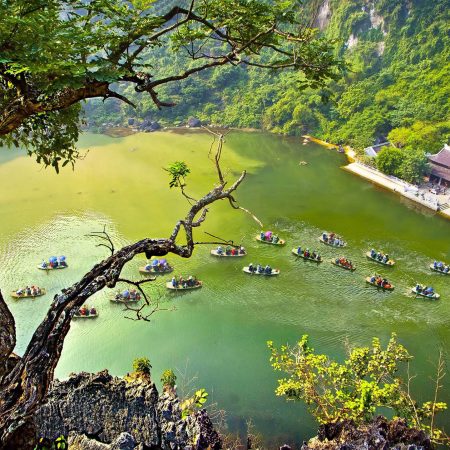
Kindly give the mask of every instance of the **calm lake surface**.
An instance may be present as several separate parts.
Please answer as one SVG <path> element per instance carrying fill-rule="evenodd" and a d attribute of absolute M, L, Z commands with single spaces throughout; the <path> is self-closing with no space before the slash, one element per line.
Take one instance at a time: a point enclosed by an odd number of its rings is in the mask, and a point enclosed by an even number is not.
<path fill-rule="evenodd" d="M 434 372 L 439 346 L 448 351 L 450 340 L 450 278 L 431 272 L 427 266 L 435 259 L 450 262 L 450 222 L 382 190 L 340 169 L 346 162 L 345 157 L 314 144 L 304 146 L 300 139 L 283 139 L 265 134 L 233 132 L 227 137 L 222 165 L 231 180 L 245 168 L 249 174 L 237 194 L 240 204 L 252 210 L 265 225 L 288 241 L 284 249 L 257 243 L 254 239 L 261 229 L 248 215 L 231 209 L 224 201 L 212 207 L 203 226 L 196 231 L 196 240 L 210 240 L 204 231 L 243 243 L 250 255 L 238 260 L 220 260 L 210 256 L 208 246 L 198 247 L 190 261 L 168 255 L 176 274 L 194 274 L 204 281 L 204 289 L 182 294 L 167 293 L 163 287 L 166 277 L 161 277 L 149 288 L 155 297 L 161 297 L 161 307 L 176 309 L 155 314 L 150 323 L 127 320 L 121 306 L 109 303 L 113 292 L 106 289 L 91 299 L 101 314 L 95 320 L 73 322 L 55 376 L 62 378 L 75 371 L 97 371 L 106 368 L 118 376 L 130 371 L 132 360 L 138 356 L 149 356 L 157 384 L 164 368 L 176 369 L 182 393 L 196 387 L 206 387 L 211 402 L 226 410 L 230 431 L 242 431 L 248 418 L 270 444 L 298 443 L 314 434 L 317 427 L 303 406 L 274 396 L 278 375 L 271 370 L 266 340 L 294 343 L 302 334 L 309 334 L 314 349 L 342 359 L 346 342 L 367 346 L 375 335 L 385 343 L 394 330 L 414 357 L 410 370 L 417 375 L 412 388 L 420 400 L 432 399 L 432 382 L 428 379 Z M 168 188 L 168 174 L 161 169 L 176 160 L 185 160 L 192 170 L 187 187 L 195 198 L 208 191 L 214 182 L 214 168 L 208 156 L 212 136 L 199 133 L 181 135 L 167 132 L 135 135 L 118 139 L 92 134 L 83 135 L 79 144 L 83 151 L 90 149 L 85 159 L 77 163 L 75 171 L 65 168 L 58 177 L 51 169 L 42 169 L 29 157 L 6 150 L 0 150 L 0 286 L 5 294 L 25 284 L 40 284 L 49 294 L 36 300 L 7 301 L 16 319 L 19 354 L 23 352 L 34 330 L 44 316 L 54 294 L 78 279 L 108 253 L 87 234 L 107 228 L 117 247 L 145 237 L 168 237 L 178 218 L 183 217 L 189 206 L 176 190 Z M 250 277 L 242 272 L 242 266 L 251 262 L 271 265 L 281 270 L 280 277 Z M 47 274 L 35 268 L 42 259 L 61 254 L 66 255 L 70 269 Z M 320 250 L 325 260 L 320 266 L 296 259 L 290 250 L 299 244 Z M 436 302 L 416 299 L 408 293 L 416 281 L 435 286 L 442 299 Z M 338 232 L 349 244 L 343 252 L 322 245 L 317 240 L 323 229 Z M 391 293 L 380 292 L 364 283 L 364 277 L 378 272 L 390 278 L 397 289 Z M 366 259 L 364 253 L 372 247 L 388 252 L 398 263 L 393 269 L 385 268 Z M 328 260 L 340 253 L 353 260 L 358 268 L 353 274 L 333 266 Z M 125 276 L 140 278 L 138 268 L 146 259 L 135 259 L 126 267 Z M 446 377 L 442 400 L 450 401 L 450 376 Z"/>

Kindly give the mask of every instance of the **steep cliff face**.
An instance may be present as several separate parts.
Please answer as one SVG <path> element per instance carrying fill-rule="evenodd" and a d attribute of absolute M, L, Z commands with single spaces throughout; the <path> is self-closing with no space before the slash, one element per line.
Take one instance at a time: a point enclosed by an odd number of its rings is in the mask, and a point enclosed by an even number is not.
<path fill-rule="evenodd" d="M 82 373 L 73 375 L 66 381 L 54 381 L 46 403 L 34 417 L 39 435 L 52 439 L 61 434 L 67 435 L 71 434 L 71 442 L 79 448 L 106 449 L 122 448 L 117 446 L 117 441 L 125 431 L 131 435 L 128 441 L 122 436 L 122 440 L 127 443 L 129 449 L 134 439 L 134 447 L 141 448 L 179 449 L 191 446 L 200 449 L 210 447 L 216 449 L 221 448 L 221 441 L 206 413 L 201 411 L 185 420 L 181 419 L 180 400 L 170 392 L 159 395 L 154 384 L 144 380 L 127 381 L 110 375 L 106 370 L 95 374 Z M 109 445 L 103 447 L 101 443 Z"/>

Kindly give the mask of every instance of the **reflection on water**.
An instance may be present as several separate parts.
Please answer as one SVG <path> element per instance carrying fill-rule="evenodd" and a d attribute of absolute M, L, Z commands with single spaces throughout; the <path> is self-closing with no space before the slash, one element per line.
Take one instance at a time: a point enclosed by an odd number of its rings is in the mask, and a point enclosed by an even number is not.
<path fill-rule="evenodd" d="M 176 311 L 156 313 L 150 324 L 126 320 L 122 305 L 110 304 L 111 290 L 103 290 L 92 299 L 100 314 L 96 320 L 73 322 L 56 375 L 63 378 L 73 371 L 96 371 L 107 367 L 114 375 L 128 372 L 134 357 L 146 355 L 151 359 L 155 381 L 166 367 L 179 368 L 187 378 L 197 375 L 196 385 L 206 387 L 214 401 L 227 410 L 230 429 L 243 429 L 247 417 L 276 445 L 289 439 L 298 443 L 314 432 L 315 426 L 302 405 L 284 402 L 273 394 L 278 374 L 271 373 L 265 341 L 271 339 L 278 343 L 292 342 L 307 332 L 316 350 L 342 357 L 345 339 L 357 345 L 368 344 L 375 334 L 385 340 L 395 330 L 416 359 L 412 366 L 421 378 L 414 386 L 419 396 L 430 391 L 427 380 L 438 345 L 449 345 L 449 279 L 429 271 L 428 264 L 435 259 L 450 261 L 450 224 L 441 218 L 406 208 L 393 196 L 337 168 L 345 162 L 342 156 L 313 145 L 302 146 L 300 142 L 259 134 L 235 133 L 228 138 L 223 164 L 230 177 L 248 168 L 248 175 L 237 196 L 241 204 L 251 209 L 263 222 L 266 229 L 272 229 L 288 242 L 280 248 L 259 244 L 253 238 L 260 230 L 248 215 L 237 213 L 222 202 L 212 207 L 206 223 L 195 233 L 198 240 L 210 239 L 202 231 L 243 242 L 249 254 L 241 260 L 210 257 L 208 245 L 197 248 L 191 260 L 168 256 L 177 274 L 195 275 L 205 283 L 201 290 L 180 294 L 164 290 L 165 277 L 159 277 L 148 289 L 154 297 L 162 296 L 162 306 Z M 25 284 L 38 284 L 48 289 L 48 295 L 32 300 L 7 300 L 16 319 L 18 334 L 18 353 L 22 352 L 56 292 L 76 281 L 107 253 L 87 234 L 107 228 L 117 247 L 144 237 L 167 236 L 188 207 L 176 191 L 167 189 L 167 174 L 160 169 L 175 160 L 185 160 L 193 170 L 187 185 L 198 198 L 214 181 L 214 170 L 207 158 L 211 138 L 206 135 L 157 133 L 117 139 L 85 134 L 80 145 L 91 148 L 87 158 L 77 165 L 75 172 L 65 171 L 59 177 L 24 157 L 5 160 L 0 166 L 0 214 L 2 218 L 0 244 L 0 285 L 5 293 Z M 409 291 L 416 281 L 432 284 L 443 299 L 437 303 L 414 298 Z M 69 269 L 48 273 L 34 269 L 41 260 L 53 255 L 66 255 Z M 253 277 L 242 272 L 243 264 L 268 264 L 281 270 L 280 277 Z M 318 243 L 318 237 L 324 229 L 341 234 L 350 245 L 339 251 Z M 320 251 L 325 261 L 318 266 L 292 256 L 291 248 L 300 245 Z M 364 253 L 372 247 L 387 252 L 398 262 L 394 268 L 379 266 L 365 258 Z M 393 280 L 395 292 L 380 292 L 365 283 L 364 277 L 377 272 Z M 353 273 L 334 267 L 329 261 L 340 253 L 353 260 L 358 269 Z M 126 265 L 124 276 L 139 277 L 138 268 L 145 260 L 140 257 Z M 308 161 L 308 166 L 299 166 L 300 160 Z M 24 184 L 22 173 L 28 174 Z"/>

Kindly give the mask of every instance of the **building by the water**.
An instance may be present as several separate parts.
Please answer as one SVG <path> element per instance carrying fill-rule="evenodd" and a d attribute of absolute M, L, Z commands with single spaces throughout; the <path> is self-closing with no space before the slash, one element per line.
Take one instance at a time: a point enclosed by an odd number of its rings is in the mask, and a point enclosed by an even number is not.
<path fill-rule="evenodd" d="M 379 152 L 379 151 L 385 147 L 389 147 L 391 146 L 390 142 L 385 142 L 378 144 L 368 147 L 365 148 L 364 151 L 366 155 L 372 158 L 375 158 Z"/>
<path fill-rule="evenodd" d="M 450 187 L 450 145 L 445 144 L 443 148 L 435 155 L 429 155 L 428 158 L 430 164 L 431 172 L 430 181 L 435 182 L 439 184 L 444 184 Z"/>

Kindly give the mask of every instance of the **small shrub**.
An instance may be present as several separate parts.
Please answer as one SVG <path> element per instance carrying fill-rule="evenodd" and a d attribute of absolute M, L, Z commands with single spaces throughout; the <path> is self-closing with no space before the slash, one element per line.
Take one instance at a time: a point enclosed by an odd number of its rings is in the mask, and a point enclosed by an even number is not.
<path fill-rule="evenodd" d="M 137 373 L 150 376 L 151 369 L 152 367 L 148 358 L 144 357 L 139 357 L 141 358 L 136 358 L 133 362 L 133 370 Z"/>

